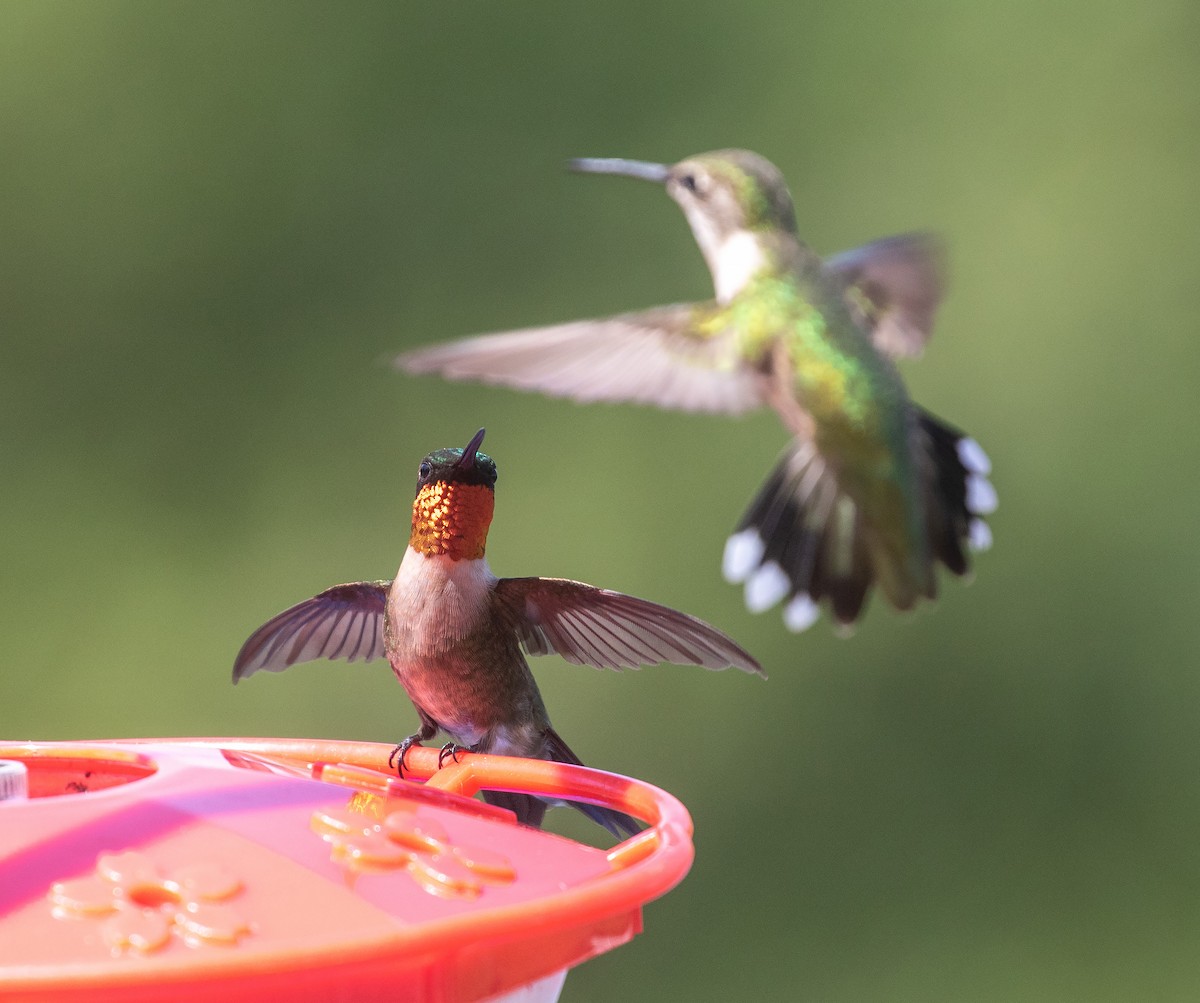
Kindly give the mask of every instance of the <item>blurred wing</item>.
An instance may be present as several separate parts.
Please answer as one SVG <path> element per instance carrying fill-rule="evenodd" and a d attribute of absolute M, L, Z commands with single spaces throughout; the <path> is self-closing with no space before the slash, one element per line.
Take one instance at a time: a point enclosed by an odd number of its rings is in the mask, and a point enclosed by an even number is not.
<path fill-rule="evenodd" d="M 935 315 L 944 291 L 946 276 L 944 244 L 934 234 L 914 233 L 886 238 L 827 259 L 824 268 L 848 287 L 847 297 L 852 309 L 870 331 L 876 348 L 892 357 L 919 356 L 931 334 Z"/>
<path fill-rule="evenodd" d="M 607 318 L 472 337 L 402 354 L 395 359 L 395 366 L 411 374 L 437 373 L 449 379 L 492 383 L 587 402 L 635 402 L 677 410 L 740 414 L 762 405 L 755 376 L 740 364 L 733 333 L 717 332 L 710 336 L 699 332 L 707 310 L 704 305 L 680 304 Z"/>
<path fill-rule="evenodd" d="M 766 676 L 756 660 L 727 635 L 699 619 L 673 609 L 627 595 L 568 580 L 540 578 L 500 579 L 493 595 L 502 615 L 517 633 L 524 649 L 531 655 L 556 653 L 572 663 L 617 669 L 664 663 L 702 666 L 713 670 L 733 667 Z"/>
<path fill-rule="evenodd" d="M 384 619 L 387 593 L 391 583 L 387 581 L 353 583 L 335 586 L 278 614 L 253 633 L 239 651 L 233 670 L 233 683 L 260 670 L 281 671 L 294 664 L 321 658 L 370 661 L 384 656 Z"/>

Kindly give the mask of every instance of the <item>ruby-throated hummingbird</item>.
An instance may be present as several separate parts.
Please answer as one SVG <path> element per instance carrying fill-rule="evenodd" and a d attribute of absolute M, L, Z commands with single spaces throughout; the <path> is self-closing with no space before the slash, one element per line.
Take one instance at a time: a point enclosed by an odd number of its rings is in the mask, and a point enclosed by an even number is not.
<path fill-rule="evenodd" d="M 602 319 L 479 336 L 401 354 L 395 364 L 406 371 L 506 385 L 584 401 L 633 401 L 674 409 L 740 414 L 766 404 L 777 411 L 792 440 L 724 548 L 723 572 L 730 582 L 745 583 L 746 604 L 757 613 L 785 600 L 784 621 L 792 630 L 804 630 L 818 617 L 818 603 L 827 602 L 835 619 L 847 629 L 858 618 L 873 581 L 900 610 L 936 595 L 935 561 L 960 575 L 968 570 L 967 551 L 990 547 L 991 533 L 984 518 L 997 504 L 988 459 L 977 443 L 911 402 L 892 359 L 919 353 L 931 331 L 943 284 L 941 245 L 929 234 L 909 234 L 885 239 L 824 261 L 799 239 L 787 185 L 777 167 L 750 151 L 730 150 L 693 156 L 672 166 L 623 160 L 585 159 L 571 162 L 577 171 L 622 175 L 660 183 L 682 208 L 713 277 L 715 299 L 662 307 Z"/>
<path fill-rule="evenodd" d="M 394 580 L 338 585 L 275 616 L 251 635 L 238 653 L 233 670 L 234 683 L 258 670 L 280 671 L 296 663 L 318 659 L 371 660 L 385 655 L 417 710 L 422 727 L 398 746 L 400 769 L 408 747 L 444 731 L 456 746 L 475 751 L 581 764 L 553 728 L 524 654 L 557 653 L 569 662 L 616 669 L 663 663 L 692 664 L 712 669 L 735 668 L 764 675 L 755 659 L 721 631 L 696 618 L 648 601 L 561 578 L 495 578 L 483 554 L 493 513 L 496 464 L 478 449 L 485 434 L 481 428 L 464 449 L 446 448 L 426 455 L 419 467 L 408 546 Z M 514 811 L 521 823 L 540 825 L 547 803 L 531 795 L 485 791 L 485 799 Z M 611 809 L 570 802 L 616 836 L 637 831 L 635 820 Z"/>

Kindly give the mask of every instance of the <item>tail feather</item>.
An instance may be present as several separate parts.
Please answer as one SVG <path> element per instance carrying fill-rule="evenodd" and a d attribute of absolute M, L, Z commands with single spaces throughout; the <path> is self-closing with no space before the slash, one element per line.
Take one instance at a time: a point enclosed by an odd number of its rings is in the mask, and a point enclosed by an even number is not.
<path fill-rule="evenodd" d="M 872 579 L 871 564 L 861 526 L 861 518 L 856 506 L 851 514 L 846 517 L 847 527 L 839 532 L 829 533 L 823 538 L 814 579 L 814 599 L 828 598 L 834 617 L 839 624 L 848 627 L 858 619 L 863 609 Z M 830 542 L 841 539 L 847 540 L 847 557 L 840 569 L 830 552 L 836 548 Z"/>
<path fill-rule="evenodd" d="M 878 583 L 894 607 L 908 609 L 921 598 L 934 599 L 938 587 L 932 564 L 939 561 L 958 576 L 969 570 L 968 551 L 986 549 L 992 539 L 984 517 L 995 508 L 995 492 L 986 478 L 990 468 L 986 456 L 976 442 L 917 407 L 913 410 L 913 441 L 917 458 L 925 540 L 917 540 L 902 553 L 881 526 L 872 523 L 872 512 L 844 490 L 835 469 L 809 440 L 795 440 L 788 445 L 726 544 L 723 569 L 727 581 L 745 584 L 746 604 L 757 613 L 784 601 L 784 623 L 794 631 L 804 630 L 818 618 L 822 602 L 827 605 L 838 624 L 849 629 L 860 616 L 872 585 Z"/>
<path fill-rule="evenodd" d="M 928 471 L 925 480 L 926 515 L 931 553 L 956 575 L 964 575 L 969 567 L 965 544 L 970 514 L 966 506 L 968 473 L 958 454 L 957 445 L 964 435 L 922 411 L 919 415 L 920 430 L 927 442 Z"/>
<path fill-rule="evenodd" d="M 516 792 L 486 790 L 481 793 L 485 802 L 514 812 L 519 823 L 535 828 L 541 827 L 548 806 L 546 802 L 535 796 Z"/>
<path fill-rule="evenodd" d="M 977 441 L 918 407 L 916 413 L 925 448 L 922 453 L 925 462 L 924 499 L 931 553 L 956 575 L 965 575 L 969 570 L 969 552 L 987 550 L 991 544 L 991 533 L 985 518 L 997 507 L 997 494 L 988 479 L 991 463 Z"/>
<path fill-rule="evenodd" d="M 819 603 L 827 600 L 840 624 L 851 625 L 861 612 L 873 577 L 868 553 L 860 528 L 861 516 L 851 500 L 841 493 L 833 472 L 811 441 L 794 441 L 788 445 L 726 545 L 722 571 L 729 582 L 745 583 L 747 607 L 758 613 L 785 599 L 784 622 L 793 631 L 805 630 L 819 617 Z"/>
<path fill-rule="evenodd" d="M 519 823 L 536 828 L 541 827 L 547 809 L 552 803 L 564 804 L 576 809 L 620 839 L 634 835 L 641 830 L 640 824 L 629 815 L 615 810 L 582 802 L 560 801 L 548 802 L 536 796 L 517 792 L 484 790 L 482 794 L 485 801 L 493 805 L 513 811 Z M 548 726 L 545 732 L 544 757 L 552 761 L 580 766 L 584 765 L 553 729 Z"/>
<path fill-rule="evenodd" d="M 637 834 L 642 828 L 640 824 L 628 814 L 607 808 L 582 802 L 566 801 L 565 803 L 579 811 L 620 839 Z M 580 766 L 584 765 L 552 727 L 547 726 L 545 733 L 546 744 L 545 750 L 552 761 Z"/>

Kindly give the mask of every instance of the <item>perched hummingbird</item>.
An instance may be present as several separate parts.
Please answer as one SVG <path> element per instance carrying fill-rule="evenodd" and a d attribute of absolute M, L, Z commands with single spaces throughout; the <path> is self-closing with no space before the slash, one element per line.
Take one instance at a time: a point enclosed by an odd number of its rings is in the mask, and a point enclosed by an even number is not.
<path fill-rule="evenodd" d="M 448 448 L 429 453 L 419 465 L 408 546 L 394 580 L 337 585 L 278 614 L 253 633 L 239 651 L 233 669 L 233 683 L 259 670 L 280 671 L 296 663 L 322 658 L 368 661 L 385 655 L 416 709 L 422 726 L 397 747 L 401 771 L 408 747 L 444 731 L 453 741 L 446 749 L 519 756 L 580 765 L 580 761 L 551 726 L 540 692 L 523 654 L 557 653 L 569 662 L 616 669 L 663 663 L 693 664 L 712 669 L 732 667 L 765 675 L 754 658 L 723 633 L 699 619 L 651 602 L 573 581 L 550 578 L 495 578 L 485 558 L 485 545 L 493 514 L 496 464 L 479 450 L 485 432 L 481 428 L 464 449 Z M 513 810 L 522 823 L 539 826 L 548 805 L 531 794 L 484 792 L 487 801 Z M 617 837 L 639 831 L 633 818 L 611 809 L 570 802 Z"/>
<path fill-rule="evenodd" d="M 495 383 L 585 401 L 633 401 L 673 409 L 740 414 L 767 404 L 777 412 L 792 438 L 724 549 L 723 572 L 728 581 L 745 584 L 746 605 L 756 613 L 783 601 L 786 626 L 799 632 L 814 623 L 824 601 L 844 629 L 856 622 L 873 582 L 899 610 L 936 595 L 935 562 L 962 576 L 968 569 L 967 551 L 990 547 L 991 533 L 983 517 L 997 505 L 988 459 L 977 443 L 911 402 L 892 359 L 919 354 L 931 331 L 943 284 L 940 242 L 926 233 L 891 237 L 824 261 L 799 239 L 787 183 L 774 165 L 750 151 L 728 150 L 693 156 L 672 166 L 616 159 L 573 160 L 577 171 L 621 175 L 660 183 L 682 209 L 711 272 L 716 298 L 593 320 L 474 337 L 404 353 L 395 364 L 408 372 Z"/>

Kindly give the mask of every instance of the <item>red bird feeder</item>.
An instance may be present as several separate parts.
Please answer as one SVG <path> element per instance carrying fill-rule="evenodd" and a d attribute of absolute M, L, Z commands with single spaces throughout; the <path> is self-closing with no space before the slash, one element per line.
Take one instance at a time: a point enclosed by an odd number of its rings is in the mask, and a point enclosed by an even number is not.
<path fill-rule="evenodd" d="M 465 754 L 439 771 L 437 749 L 412 748 L 406 764 L 414 780 L 388 773 L 389 745 L 277 739 L 199 739 L 0 744 L 0 870 L 0 997 L 7 1001 L 231 1001 L 240 998 L 349 1001 L 382 999 L 458 1003 L 510 998 L 530 1003 L 556 1000 L 567 969 L 632 939 L 641 929 L 641 907 L 682 881 L 692 862 L 691 820 L 679 801 L 649 784 L 585 768 L 542 761 Z M 471 798 L 486 787 L 603 804 L 647 821 L 649 828 L 606 851 L 516 824 L 511 813 Z"/>

